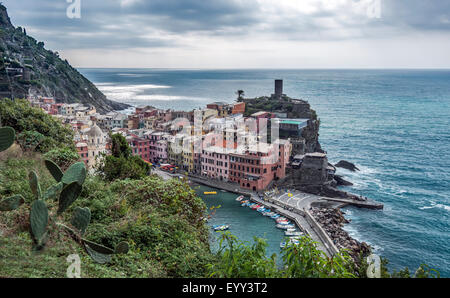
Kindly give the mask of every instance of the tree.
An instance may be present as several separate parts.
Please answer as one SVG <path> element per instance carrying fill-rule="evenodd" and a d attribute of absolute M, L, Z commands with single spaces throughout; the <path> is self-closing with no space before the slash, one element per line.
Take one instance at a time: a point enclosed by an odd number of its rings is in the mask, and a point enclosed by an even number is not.
<path fill-rule="evenodd" d="M 242 102 L 244 98 L 242 97 L 246 94 L 245 93 L 243 90 L 239 90 L 235 93 L 238 95 L 237 101 L 240 102 Z"/>
<path fill-rule="evenodd" d="M 125 159 L 130 157 L 132 152 L 131 149 L 126 140 L 122 135 L 118 134 L 112 134 L 111 136 L 110 134 L 112 146 L 111 149 L 112 155 L 117 158 L 121 157 L 122 155 Z"/>
<path fill-rule="evenodd" d="M 150 165 L 143 160 L 138 156 L 132 156 L 132 151 L 125 138 L 125 137 L 119 134 L 111 134 L 111 141 L 112 142 L 111 149 L 112 155 L 104 155 L 97 169 L 98 174 L 102 176 L 105 180 L 112 181 L 119 179 L 141 179 L 149 175 L 150 171 Z"/>

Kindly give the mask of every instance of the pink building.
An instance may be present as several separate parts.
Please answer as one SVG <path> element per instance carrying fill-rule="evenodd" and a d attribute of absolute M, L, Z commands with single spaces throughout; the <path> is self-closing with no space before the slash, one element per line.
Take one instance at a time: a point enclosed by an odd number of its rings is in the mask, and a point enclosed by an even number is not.
<path fill-rule="evenodd" d="M 131 136 L 127 137 L 127 140 L 131 148 L 132 152 L 132 154 L 136 156 L 140 156 L 143 160 L 149 162 L 150 160 L 150 143 L 148 139 L 138 137 L 138 136 L 132 134 Z"/>
<path fill-rule="evenodd" d="M 86 166 L 88 166 L 89 157 L 88 154 L 88 146 L 87 144 L 83 142 L 80 142 L 76 144 L 77 151 L 79 155 L 81 160 L 85 163 Z"/>
<path fill-rule="evenodd" d="M 150 161 L 157 163 L 163 163 L 167 161 L 168 157 L 168 149 L 167 134 L 166 134 L 162 132 L 153 132 L 155 133 L 147 134 L 146 137 L 149 141 L 150 147 Z"/>
<path fill-rule="evenodd" d="M 259 147 L 252 148 L 248 150 L 234 154 L 230 154 L 230 181 L 238 183 L 243 188 L 258 191 L 265 190 L 272 181 L 276 181 L 285 178 L 286 174 L 286 165 L 289 161 L 290 145 L 288 141 L 282 141 L 273 145 L 261 143 Z M 279 151 L 274 150 L 275 146 L 279 146 Z"/>
<path fill-rule="evenodd" d="M 202 150 L 202 154 L 200 155 L 201 169 L 201 175 L 209 178 L 222 180 L 227 182 L 229 179 L 230 166 L 229 153 L 234 151 L 236 147 L 236 144 L 228 144 L 228 149 L 226 141 L 224 141 L 220 144 L 217 144 L 213 146 L 207 146 Z"/>

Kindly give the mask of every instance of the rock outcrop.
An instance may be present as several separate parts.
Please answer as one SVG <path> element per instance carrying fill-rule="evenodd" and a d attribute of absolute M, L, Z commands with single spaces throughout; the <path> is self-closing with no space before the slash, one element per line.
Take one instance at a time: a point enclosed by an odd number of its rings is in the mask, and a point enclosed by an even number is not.
<path fill-rule="evenodd" d="M 344 168 L 353 172 L 358 171 L 360 171 L 358 167 L 354 166 L 356 165 L 352 163 L 344 160 L 340 160 L 335 166 L 336 167 Z"/>
<path fill-rule="evenodd" d="M 68 60 L 62 60 L 57 53 L 44 48 L 44 44 L 27 35 L 26 30 L 20 27 L 16 28 L 12 25 L 5 6 L 0 4 L 0 98 L 25 98 L 29 95 L 38 95 L 46 97 L 53 97 L 59 103 L 79 103 L 95 106 L 98 111 L 103 113 L 114 110 L 121 110 L 130 106 L 109 100 L 93 84 L 69 64 Z"/>
<path fill-rule="evenodd" d="M 354 184 L 344 179 L 342 176 L 338 175 L 334 175 L 334 179 L 336 182 L 336 186 L 351 186 Z"/>
<path fill-rule="evenodd" d="M 349 253 L 356 262 L 357 264 L 361 255 L 365 256 L 369 255 L 371 251 L 371 247 L 367 243 L 363 242 L 359 242 L 351 237 L 342 227 L 350 222 L 344 217 L 344 213 L 339 209 L 316 208 L 311 208 L 311 212 L 314 217 L 324 229 L 333 241 L 338 249 L 348 249 Z"/>

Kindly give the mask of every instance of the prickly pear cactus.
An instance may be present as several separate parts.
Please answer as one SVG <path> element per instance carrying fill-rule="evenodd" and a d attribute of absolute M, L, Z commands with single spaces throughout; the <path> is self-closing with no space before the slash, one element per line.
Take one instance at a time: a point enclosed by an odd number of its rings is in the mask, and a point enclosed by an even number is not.
<path fill-rule="evenodd" d="M 25 201 L 23 197 L 20 195 L 16 195 L 2 200 L 0 202 L 0 211 L 11 211 L 15 210 L 21 206 Z"/>
<path fill-rule="evenodd" d="M 45 160 L 45 164 L 47 168 L 50 173 L 54 178 L 59 183 L 64 175 L 64 174 L 60 168 L 57 164 L 50 160 Z"/>
<path fill-rule="evenodd" d="M 90 223 L 91 215 L 89 208 L 82 208 L 79 207 L 75 208 L 71 222 L 72 225 L 79 231 L 81 235 L 84 235 L 89 224 Z"/>
<path fill-rule="evenodd" d="M 71 184 L 71 183 L 76 181 L 80 186 L 84 183 L 86 176 L 87 173 L 85 165 L 82 161 L 77 163 L 73 164 L 64 174 L 61 180 L 64 184 Z"/>
<path fill-rule="evenodd" d="M 129 244 L 127 242 L 123 241 L 124 242 L 120 242 L 117 246 L 115 250 L 115 254 L 127 254 L 129 250 Z"/>
<path fill-rule="evenodd" d="M 110 263 L 112 258 L 111 259 L 111 254 L 104 254 L 97 251 L 90 247 L 92 246 L 88 245 L 90 244 L 84 243 L 85 250 L 94 261 L 100 264 L 103 264 Z"/>
<path fill-rule="evenodd" d="M 0 129 L 0 152 L 7 150 L 10 146 L 11 147 L 14 142 L 15 138 L 15 132 L 13 128 L 9 127 L 3 127 L 1 128 Z"/>
<path fill-rule="evenodd" d="M 32 203 L 30 217 L 31 232 L 33 240 L 35 250 L 41 250 L 45 245 L 46 241 L 48 218 L 48 209 L 44 201 L 40 200 L 37 200 Z"/>
<path fill-rule="evenodd" d="M 66 186 L 65 186 L 60 195 L 58 211 L 57 212 L 58 215 L 62 214 L 78 197 L 80 195 L 82 188 L 76 181 L 70 184 Z"/>
<path fill-rule="evenodd" d="M 48 188 L 45 192 L 42 197 L 43 200 L 49 200 L 51 199 L 56 200 L 60 194 L 63 189 L 64 184 L 60 182 Z"/>
<path fill-rule="evenodd" d="M 32 170 L 29 174 L 29 181 L 30 187 L 34 195 L 36 200 L 39 200 L 41 197 L 41 191 L 37 176 L 35 172 L 33 171 Z"/>

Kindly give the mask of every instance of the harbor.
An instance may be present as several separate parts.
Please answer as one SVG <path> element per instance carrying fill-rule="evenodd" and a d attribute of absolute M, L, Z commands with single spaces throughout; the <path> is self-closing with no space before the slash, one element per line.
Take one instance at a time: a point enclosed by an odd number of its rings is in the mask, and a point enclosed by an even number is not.
<path fill-rule="evenodd" d="M 237 188 L 233 184 L 205 179 L 201 177 L 189 176 L 170 174 L 159 170 L 155 170 L 157 174 L 161 176 L 165 179 L 178 178 L 188 178 L 189 182 L 213 188 L 197 194 L 205 198 L 204 192 L 213 194 L 216 190 L 220 192 L 227 192 L 235 195 L 230 200 L 241 195 L 245 196 L 249 201 L 262 206 L 288 219 L 295 225 L 297 229 L 310 236 L 317 244 L 318 249 L 322 250 L 327 256 L 332 256 L 339 251 L 334 242 L 313 216 L 310 211 L 312 206 L 325 206 L 335 208 L 339 208 L 350 205 L 372 209 L 382 209 L 384 205 L 371 201 L 366 201 L 362 202 L 355 200 L 349 200 L 332 198 L 310 194 L 298 191 L 280 190 L 275 188 L 262 194 Z M 277 238 L 281 235 L 281 243 L 286 236 L 278 231 L 275 235 Z M 218 222 L 214 225 L 229 225 L 229 222 Z M 233 225 L 230 225 L 231 232 L 234 233 Z M 235 208 L 239 208 L 239 205 L 234 202 Z M 272 223 L 276 231 L 276 222 Z M 221 221 L 228 221 L 225 218 Z M 259 228 L 264 229 L 264 227 Z"/>

